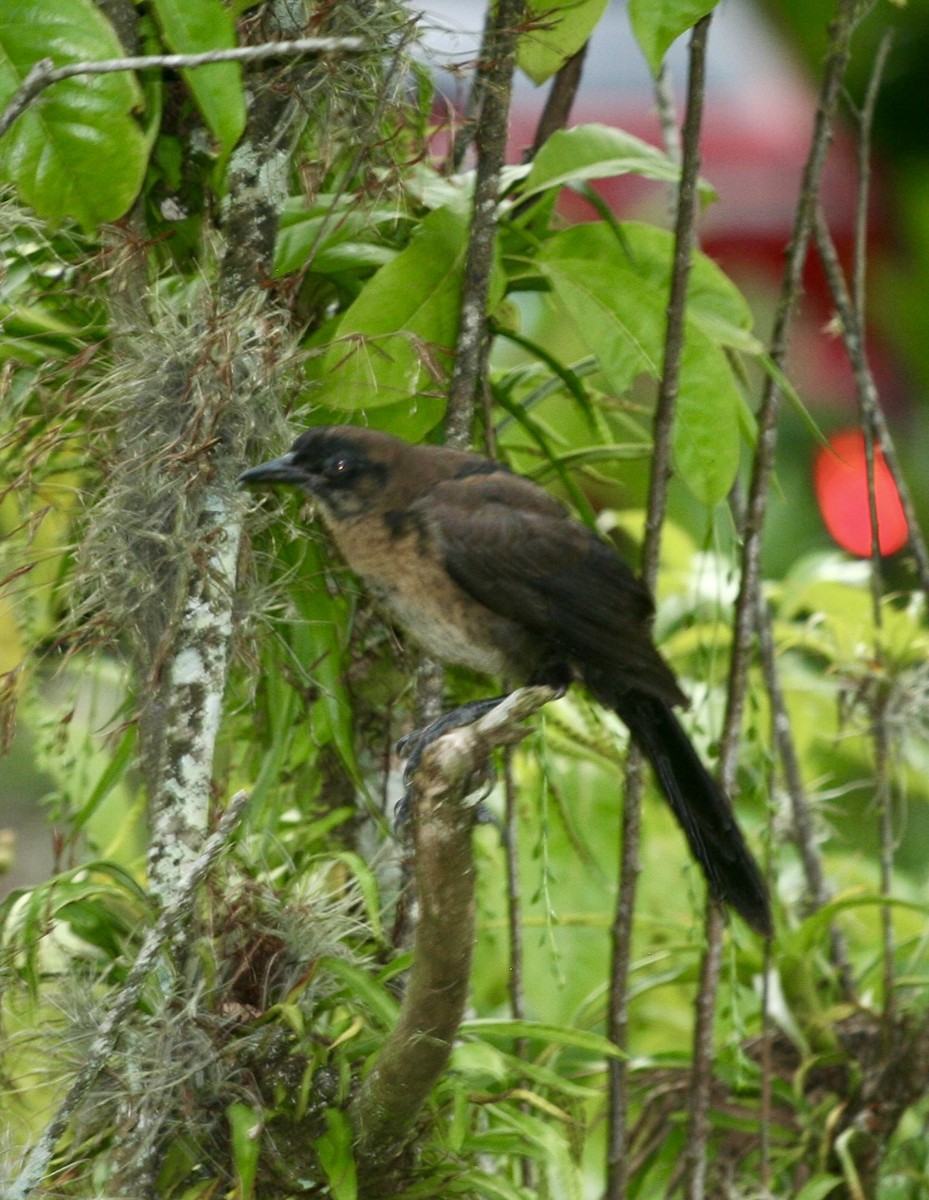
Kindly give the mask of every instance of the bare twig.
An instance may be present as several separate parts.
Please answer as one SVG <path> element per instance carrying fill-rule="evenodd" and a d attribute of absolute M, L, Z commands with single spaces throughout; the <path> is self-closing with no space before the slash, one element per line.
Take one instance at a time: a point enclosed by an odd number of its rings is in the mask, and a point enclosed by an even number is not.
<path fill-rule="evenodd" d="M 907 523 L 909 544 L 915 562 L 921 589 L 929 603 L 929 549 L 924 538 L 910 490 L 902 470 L 896 448 L 878 401 L 878 392 L 866 357 L 863 332 L 839 262 L 838 256 L 824 219 L 820 218 L 817 230 L 817 246 L 842 329 L 842 336 L 855 378 L 859 406 L 864 409 L 863 424 L 871 427 L 896 486 Z"/>
<path fill-rule="evenodd" d="M 876 56 L 864 103 L 858 115 L 859 133 L 858 159 L 859 171 L 854 254 L 853 294 L 849 290 L 821 208 L 817 210 L 816 236 L 819 252 L 842 324 L 844 345 L 853 369 L 865 450 L 871 542 L 870 577 L 875 643 L 873 652 L 879 676 L 885 658 L 881 635 L 883 623 L 883 580 L 875 478 L 875 446 L 890 438 L 885 426 L 865 344 L 866 308 L 865 267 L 867 256 L 867 221 L 870 186 L 870 142 L 874 111 L 891 40 L 889 33 L 883 38 Z M 887 694 L 879 679 L 870 700 L 875 761 L 875 790 L 880 826 L 880 889 L 885 901 L 891 894 L 896 841 L 893 828 L 892 793 L 890 778 L 892 749 L 887 720 Z M 895 941 L 890 904 L 884 904 L 881 909 L 884 995 L 883 1018 L 889 1045 L 895 1017 Z M 918 526 L 911 531 L 911 543 L 919 537 Z"/>
<path fill-rule="evenodd" d="M 697 184 L 700 168 L 699 144 L 705 83 L 706 47 L 710 21 L 709 15 L 695 25 L 691 41 L 686 119 L 683 134 L 683 157 L 676 212 L 675 244 L 670 287 L 663 368 L 653 425 L 653 452 L 643 557 L 643 579 L 653 592 L 658 574 L 661 538 L 671 474 L 671 440 L 680 376 L 688 282 L 695 238 Z M 623 1050 L 628 1049 L 629 996 L 628 992 L 635 893 L 639 870 L 639 830 L 643 771 L 641 755 L 634 747 L 628 757 L 625 779 L 619 891 L 611 932 L 612 947 L 608 1023 L 608 1036 Z M 628 1069 L 626 1054 L 613 1059 L 609 1066 L 609 1100 L 606 1199 L 615 1200 L 625 1197 L 628 1185 L 628 1156 L 626 1152 Z"/>
<path fill-rule="evenodd" d="M 509 941 L 509 960 L 508 987 L 511 1017 L 515 1020 L 524 1020 L 526 1016 L 524 985 L 524 964 L 522 922 L 523 916 L 519 866 L 519 827 L 518 794 L 512 768 L 512 749 L 508 747 L 504 753 L 504 774 L 505 820 L 503 834 L 506 859 L 506 894 Z M 523 1155 L 520 1160 L 520 1175 L 523 1188 L 532 1188 L 536 1186 L 535 1162 L 529 1155 Z M 529 1041 L 524 1038 L 516 1038 L 513 1045 L 513 1052 L 518 1059 L 528 1059 L 530 1052 Z M 530 1111 L 527 1102 L 521 1101 L 519 1107 L 524 1112 Z M 519 1086 L 526 1086 L 523 1080 Z"/>
<path fill-rule="evenodd" d="M 477 161 L 473 207 L 460 310 L 460 324 L 446 420 L 446 440 L 449 445 L 463 447 L 469 445 L 478 388 L 485 373 L 487 348 L 486 313 L 496 232 L 501 169 L 504 163 L 510 98 L 519 24 L 525 7 L 525 0 L 500 0 L 492 16 L 488 17 L 481 53 L 481 107 L 476 130 Z"/>
<path fill-rule="evenodd" d="M 567 60 L 555 75 L 536 129 L 532 146 L 527 155 L 527 159 L 531 160 L 552 134 L 566 126 L 581 79 L 588 46 L 586 41 L 577 52 Z"/>
<path fill-rule="evenodd" d="M 413 781 L 412 825 L 415 848 L 415 878 L 419 911 L 413 962 L 398 1022 L 365 1079 L 351 1110 L 356 1133 L 359 1170 L 365 1182 L 365 1195 L 374 1197 L 383 1168 L 401 1152 L 416 1116 L 447 1063 L 464 1008 L 469 980 L 474 920 L 474 875 L 472 851 L 473 811 L 461 801 L 486 774 L 488 756 L 496 746 L 516 744 L 527 732 L 521 723 L 556 695 L 550 688 L 532 687 L 515 691 L 476 723 L 446 732 L 425 751 Z"/>
<path fill-rule="evenodd" d="M 659 72 L 654 81 L 654 93 L 657 113 L 662 133 L 662 142 L 666 155 L 675 162 L 680 163 L 682 155 L 681 132 L 678 124 L 673 87 L 666 60 L 663 60 Z M 676 198 L 676 189 L 672 190 Z"/>
<path fill-rule="evenodd" d="M 21 1173 L 8 1194 L 8 1200 L 25 1200 L 40 1184 L 47 1171 L 56 1147 L 78 1105 L 94 1082 L 115 1048 L 121 1029 L 137 1003 L 149 974 L 166 945 L 192 917 L 194 896 L 210 868 L 224 848 L 244 812 L 249 799 L 249 792 L 242 791 L 234 795 L 215 830 L 206 840 L 198 856 L 191 864 L 156 922 L 148 932 L 122 989 L 109 1008 L 83 1064 L 55 1114 L 28 1156 Z"/>
<path fill-rule="evenodd" d="M 770 612 L 763 598 L 759 596 L 758 629 L 762 670 L 771 706 L 774 740 L 783 771 L 785 788 L 790 799 L 793 838 L 799 852 L 806 882 L 808 911 L 814 911 L 824 906 L 830 897 L 816 835 L 815 820 L 804 784 L 783 691 L 778 672 Z M 830 937 L 833 963 L 838 973 L 844 998 L 853 1003 L 856 997 L 853 977 L 844 937 L 838 927 L 833 926 Z"/>
<path fill-rule="evenodd" d="M 723 935 L 725 920 L 723 910 L 713 897 L 707 897 L 705 928 L 707 941 L 701 964 L 699 985 L 695 1001 L 694 1051 L 688 1105 L 689 1125 L 684 1154 L 685 1177 L 684 1194 L 689 1200 L 700 1200 L 705 1194 L 713 1072 L 716 999 L 722 958 Z"/>
<path fill-rule="evenodd" d="M 254 62 L 276 57 L 292 57 L 301 55 L 360 51 L 364 49 L 363 38 L 303 38 L 190 54 L 145 55 L 72 63 L 57 67 L 49 56 L 34 64 L 0 116 L 0 138 L 43 90 L 57 82 L 80 75 L 91 75 L 152 69 L 189 69 L 221 62 Z"/>
<path fill-rule="evenodd" d="M 734 782 L 741 722 L 748 682 L 748 665 L 754 638 L 761 571 L 762 540 L 771 477 L 774 467 L 781 393 L 772 373 L 765 380 L 758 416 L 758 435 L 742 529 L 740 587 L 737 600 L 721 758 L 724 787 L 730 791 Z M 781 370 L 785 363 L 793 314 L 802 290 L 802 276 L 812 230 L 821 180 L 854 30 L 862 8 L 856 0 L 837 0 L 816 114 L 810 150 L 804 168 L 770 344 L 770 357 Z"/>
<path fill-rule="evenodd" d="M 859 130 L 857 156 L 859 181 L 856 200 L 855 237 L 855 255 L 853 279 L 853 292 L 855 308 L 861 327 L 864 328 L 865 297 L 866 289 L 865 285 L 868 244 L 867 231 L 870 199 L 871 161 L 871 134 L 875 109 L 886 64 L 893 41 L 893 30 L 888 28 L 883 35 L 876 54 L 863 104 L 860 111 L 856 113 Z"/>
<path fill-rule="evenodd" d="M 684 1194 L 691 1200 L 702 1200 L 704 1192 L 714 1056 L 715 1011 L 722 952 L 724 920 L 720 905 L 711 897 L 707 897 L 705 929 L 707 943 L 702 960 L 699 986 L 695 1001 L 696 1015 L 691 1083 L 688 1107 L 689 1121 L 684 1155 L 685 1169 Z M 673 335 L 674 373 L 667 385 L 663 376 L 659 404 L 666 388 L 676 398 L 684 339 L 684 306 L 695 224 L 699 170 L 699 133 L 705 82 L 706 45 L 710 18 L 709 14 L 695 26 L 691 46 L 686 118 L 683 133 L 681 176 L 676 215 L 675 271 L 673 275 L 665 369 L 667 375 Z M 653 465 L 652 494 L 655 488 L 655 475 L 659 467 L 670 477 L 670 446 L 668 442 L 661 461 Z M 680 313 L 672 324 L 676 297 L 674 282 L 682 277 L 678 287 Z M 651 492 L 648 521 L 654 520 Z M 692 128 L 691 106 L 697 107 L 696 119 Z M 661 494 L 666 497 L 666 481 Z"/>

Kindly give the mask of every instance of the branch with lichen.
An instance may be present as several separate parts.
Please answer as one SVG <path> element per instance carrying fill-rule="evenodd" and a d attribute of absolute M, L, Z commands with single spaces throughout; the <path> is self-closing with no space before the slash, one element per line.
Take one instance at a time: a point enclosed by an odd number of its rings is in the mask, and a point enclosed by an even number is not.
<path fill-rule="evenodd" d="M 84 1062 L 51 1120 L 29 1154 L 21 1172 L 8 1194 L 8 1200 L 25 1200 L 41 1183 L 46 1174 L 57 1144 L 65 1132 L 72 1116 L 112 1054 L 124 1024 L 138 1002 L 147 979 L 165 947 L 190 919 L 193 899 L 210 868 L 224 848 L 245 810 L 251 794 L 241 791 L 233 797 L 217 826 L 175 887 L 172 898 L 148 933 L 123 987 L 110 1005 Z"/>

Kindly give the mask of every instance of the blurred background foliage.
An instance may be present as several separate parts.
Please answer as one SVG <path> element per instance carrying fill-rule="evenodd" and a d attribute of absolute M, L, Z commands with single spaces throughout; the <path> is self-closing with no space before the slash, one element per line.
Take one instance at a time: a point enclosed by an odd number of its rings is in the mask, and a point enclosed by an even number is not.
<path fill-rule="evenodd" d="M 201 334 L 222 251 L 223 171 L 245 117 L 240 74 L 228 68 L 203 87 L 169 75 L 99 100 L 131 152 L 81 173 L 74 203 L 0 142 L 0 168 L 13 189 L 3 202 L 0 289 L 0 673 L 5 751 L 0 773 L 2 976 L 10 1163 L 34 1138 L 93 1034 L 95 1008 L 124 977 L 152 915 L 145 885 L 147 809 L 135 729 L 145 685 L 128 652 L 129 597 L 115 585 L 102 602 L 87 538 L 119 457 L 126 381 L 121 287 L 131 278 L 160 337 L 179 354 Z M 160 1196 L 356 1194 L 344 1106 L 354 1076 L 391 1026 L 404 959 L 394 928 L 402 871 L 388 825 L 400 785 L 393 743 L 410 727 L 415 653 L 387 630 L 293 499 L 249 515 L 236 638 L 213 777 L 217 799 L 246 786 L 254 796 L 222 874 L 208 887 L 209 918 L 196 946 L 204 1005 L 189 1022 L 170 1007 L 178 985 L 168 966 L 154 977 L 113 1062 L 60 1149 L 58 1191 L 69 1196 L 130 1184 L 143 1160 Z M 906 550 L 887 562 L 878 629 L 865 564 L 836 548 L 819 518 L 810 475 L 821 431 L 855 423 L 854 395 L 819 270 L 812 263 L 789 372 L 799 394 L 785 412 L 764 551 L 780 678 L 832 901 L 814 912 L 771 735 L 773 715 L 761 666 L 753 668 L 737 795 L 740 818 L 770 864 L 779 924 L 762 1016 L 763 947 L 735 921 L 727 935 L 717 1033 L 714 1187 L 758 1188 L 763 1039 L 776 1056 L 765 1185 L 781 1196 L 853 1195 L 850 1172 L 827 1135 L 864 1064 L 849 1047 L 897 1010 L 916 1023 L 926 1007 L 929 808 L 925 603 Z M 439 438 L 468 232 L 468 175 L 451 157 L 468 126 L 452 104 L 447 62 L 423 57 L 406 7 L 382 2 L 373 14 L 334 4 L 339 33 L 362 27 L 369 49 L 334 72 L 280 78 L 304 107 L 267 291 L 288 329 L 277 425 L 250 431 L 256 455 L 279 452 L 288 426 L 358 420 L 414 440 Z M 525 1018 L 512 1019 L 505 847 L 494 827 L 478 828 L 479 916 L 471 1020 L 433 1102 L 434 1126 L 402 1195 L 599 1195 L 603 1146 L 604 1011 L 618 851 L 624 730 L 574 694 L 551 705 L 512 764 L 518 803 Z M 595 73 L 582 129 L 554 134 L 532 163 L 515 166 L 527 141 L 517 88 L 507 192 L 490 292 L 491 372 L 474 439 L 560 493 L 635 560 L 646 504 L 655 384 L 660 371 L 670 252 L 668 195 L 678 170 L 656 135 L 596 105 Z M 742 225 L 722 133 L 706 152 L 706 231 L 694 276 L 655 633 L 693 702 L 689 728 L 712 761 L 724 706 L 738 545 L 729 497 L 743 489 L 755 436 L 753 412 L 788 224 Z M 874 120 L 875 206 L 869 229 L 869 319 L 882 395 L 923 518 L 929 360 L 920 324 L 929 266 L 923 64 L 928 7 L 875 5 L 857 37 L 847 87 L 860 105 L 882 33 L 897 26 Z M 660 1197 L 677 1184 L 702 930 L 703 884 L 664 805 L 648 792 L 632 974 L 635 1196 Z M 821 2 L 752 8 L 749 32 L 792 62 L 790 110 L 809 114 L 832 6 Z M 881 1151 L 881 1200 L 929 1196 L 921 1095 Z M 194 0 L 205 22 L 195 37 L 165 1 L 144 12 L 136 33 L 148 50 L 232 45 L 230 11 Z M 6 47 L 11 63 L 30 63 L 50 32 L 50 6 L 22 1 Z M 62 53 L 105 58 L 115 33 L 91 6 L 71 1 L 88 40 Z M 838 135 L 830 204 L 854 195 L 853 120 Z M 875 805 L 875 713 L 889 729 L 890 812 Z M 80 90 L 62 98 L 64 125 L 96 120 Z M 315 1177 L 295 1179 L 295 1145 L 313 1145 Z M 453 698 L 479 694 L 485 685 L 459 671 L 448 680 Z M 794 196 L 809 123 L 783 185 Z M 835 233 L 846 262 L 854 246 L 840 212 Z M 238 5 L 242 37 L 265 5 Z M 732 95 L 712 89 L 707 104 L 731 115 Z M 561 27 L 560 65 L 579 32 Z M 831 920 L 845 943 L 837 962 Z"/>

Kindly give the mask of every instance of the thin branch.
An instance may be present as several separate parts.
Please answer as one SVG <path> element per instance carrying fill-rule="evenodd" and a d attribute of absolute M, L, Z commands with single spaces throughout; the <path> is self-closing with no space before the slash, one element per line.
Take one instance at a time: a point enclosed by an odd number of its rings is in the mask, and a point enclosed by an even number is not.
<path fill-rule="evenodd" d="M 502 833 L 506 857 L 506 898 L 509 941 L 509 961 L 508 984 L 510 1016 L 515 1020 L 524 1020 L 526 1016 L 524 985 L 524 960 L 522 926 L 523 913 L 519 867 L 519 825 L 518 794 L 512 768 L 512 750 L 508 747 L 504 754 L 504 771 L 505 823 Z M 520 1158 L 520 1176 L 523 1187 L 529 1189 L 537 1186 L 535 1163 L 531 1156 L 523 1154 Z M 513 1045 L 513 1052 L 518 1059 L 529 1059 L 530 1043 L 524 1038 L 516 1038 Z M 519 1101 L 520 1111 L 527 1113 L 531 1110 L 526 1101 Z M 519 1087 L 525 1086 L 525 1080 L 520 1080 Z"/>
<path fill-rule="evenodd" d="M 890 28 L 884 32 L 876 54 L 863 104 L 857 115 L 859 131 L 857 152 L 858 186 L 856 201 L 855 234 L 855 257 L 853 279 L 854 304 L 860 325 L 863 329 L 866 298 L 866 275 L 868 240 L 867 233 L 870 198 L 871 162 L 871 136 L 875 109 L 886 64 L 893 41 L 894 31 Z"/>
<path fill-rule="evenodd" d="M 503 831 L 506 866 L 507 917 L 509 937 L 509 978 L 508 985 L 511 1016 L 518 1021 L 526 1017 L 524 988 L 521 891 L 519 871 L 519 827 L 518 796 L 513 776 L 511 756 L 507 754 L 504 777 L 505 809 L 505 822 Z M 523 1057 L 528 1045 L 523 1041 L 517 1044 L 516 1050 L 519 1057 Z"/>
<path fill-rule="evenodd" d="M 71 1117 L 115 1049 L 121 1029 L 138 1002 L 147 978 L 165 947 L 192 918 L 195 893 L 226 844 L 244 812 L 250 797 L 249 792 L 241 791 L 233 797 L 214 831 L 206 840 L 200 852 L 179 883 L 172 898 L 146 936 L 122 990 L 111 1004 L 83 1064 L 54 1116 L 29 1154 L 19 1177 L 14 1183 L 7 1200 L 25 1200 L 41 1183 L 46 1174 L 57 1144 L 66 1130 Z"/>
<path fill-rule="evenodd" d="M 0 138 L 43 90 L 57 82 L 80 75 L 91 75 L 152 69 L 188 69 L 227 61 L 254 62 L 271 58 L 340 52 L 360 52 L 365 46 L 363 39 L 355 37 L 337 38 L 302 38 L 198 53 L 136 56 L 72 63 L 57 67 L 49 56 L 34 64 L 0 116 Z"/>
<path fill-rule="evenodd" d="M 486 775 L 489 755 L 498 746 L 516 744 L 528 732 L 521 723 L 556 695 L 550 688 L 530 687 L 513 692 L 477 722 L 445 733 L 426 749 L 412 782 L 412 822 L 415 851 L 415 878 L 419 912 L 413 961 L 398 1021 L 365 1079 L 352 1106 L 352 1119 L 357 1135 L 358 1164 L 366 1196 L 375 1196 L 386 1166 L 401 1153 L 417 1115 L 448 1062 L 467 998 L 474 929 L 474 871 L 472 849 L 473 810 L 462 801 Z"/>
<path fill-rule="evenodd" d="M 643 577 L 650 590 L 655 591 L 660 559 L 661 534 L 667 506 L 667 491 L 671 476 L 671 442 L 683 351 L 687 292 L 695 235 L 697 189 L 700 167 L 700 135 L 705 87 L 706 47 L 711 16 L 705 16 L 694 28 L 691 40 L 686 119 L 683 132 L 683 158 L 676 210 L 675 240 L 668 306 L 663 368 L 653 425 L 653 452 L 643 554 Z M 623 1051 L 628 1050 L 629 986 L 635 894 L 639 871 L 639 831 L 643 772 L 641 755 L 634 747 L 630 751 L 625 774 L 620 877 L 617 904 L 611 928 L 612 949 L 607 1034 Z M 628 1116 L 628 1057 L 625 1053 L 609 1063 L 609 1092 L 606 1200 L 619 1200 L 626 1195 L 628 1184 L 627 1124 Z"/>
<path fill-rule="evenodd" d="M 661 532 L 665 518 L 668 486 L 671 478 L 671 439 L 673 416 L 676 408 L 684 346 L 687 291 L 695 239 L 700 161 L 700 138 L 706 83 L 706 54 L 712 13 L 707 15 L 694 26 L 690 47 L 686 113 L 681 140 L 681 178 L 676 202 L 674 255 L 665 349 L 664 368 L 658 396 L 655 437 L 646 525 L 644 575 L 649 586 L 654 592 L 658 574 Z M 704 955 L 699 989 L 696 998 L 697 1020 L 695 1029 L 688 1132 L 685 1154 L 688 1188 L 705 1172 L 712 1076 L 715 1002 L 722 948 L 723 917 L 718 904 L 710 898 L 707 904 L 707 948 Z"/>
<path fill-rule="evenodd" d="M 579 87 L 589 43 L 585 42 L 578 51 L 565 62 L 555 75 L 536 129 L 532 145 L 526 157 L 531 160 L 552 134 L 557 131 L 565 128 Z"/>
<path fill-rule="evenodd" d="M 842 329 L 842 336 L 855 378 L 859 405 L 863 409 L 865 426 L 870 425 L 896 486 L 907 523 L 909 547 L 914 557 L 921 589 L 929 603 L 929 549 L 924 538 L 908 484 L 902 470 L 896 448 L 878 401 L 878 393 L 865 352 L 863 332 L 839 262 L 838 256 L 824 219 L 820 218 L 817 230 L 817 246 Z"/>
<path fill-rule="evenodd" d="M 663 59 L 659 72 L 654 81 L 654 93 L 657 113 L 662 133 L 662 142 L 666 155 L 675 162 L 680 163 L 682 154 L 681 131 L 679 127 L 676 113 L 674 92 L 667 61 Z M 676 189 L 671 193 L 676 196 Z"/>
<path fill-rule="evenodd" d="M 525 0 L 501 0 L 492 16 L 488 18 L 481 54 L 481 108 L 476 129 L 477 163 L 472 214 L 460 309 L 460 323 L 446 419 L 446 440 L 449 445 L 463 447 L 469 445 L 478 389 L 486 370 L 487 341 L 486 314 L 496 235 L 500 176 L 504 164 L 510 99 L 519 25 L 525 8 Z"/>
<path fill-rule="evenodd" d="M 707 941 L 701 964 L 699 985 L 695 1001 L 694 1053 L 688 1104 L 689 1125 L 684 1154 L 685 1181 L 683 1194 L 690 1200 L 700 1200 L 705 1194 L 707 1167 L 707 1148 L 710 1131 L 712 1068 L 714 1060 L 714 1044 L 716 1001 L 722 958 L 723 933 L 726 920 L 722 909 L 712 896 L 707 898 L 705 928 Z"/>
<path fill-rule="evenodd" d="M 758 415 L 758 435 L 742 529 L 743 540 L 727 700 L 721 756 L 723 786 L 730 791 L 735 780 L 739 736 L 748 683 L 748 667 L 754 638 L 761 573 L 761 550 L 771 477 L 774 467 L 781 394 L 772 374 L 767 374 Z M 802 291 L 802 279 L 827 152 L 850 50 L 851 38 L 861 11 L 857 0 L 837 0 L 835 18 L 830 27 L 830 36 L 809 154 L 805 163 L 770 344 L 770 357 L 778 368 L 784 369 L 792 319 Z"/>
<path fill-rule="evenodd" d="M 790 799 L 793 840 L 799 852 L 806 882 L 807 909 L 811 912 L 823 907 L 830 899 L 817 839 L 814 814 L 804 785 L 790 721 L 778 671 L 770 611 L 763 598 L 759 596 L 758 631 L 762 670 L 772 710 L 773 737 L 783 772 L 785 788 Z M 852 970 L 844 937 L 839 928 L 833 924 L 830 933 L 831 959 L 837 971 L 845 1000 L 853 1003 L 857 1001 Z"/>
<path fill-rule="evenodd" d="M 892 889 L 896 843 L 893 827 L 891 768 L 892 748 L 887 719 L 887 695 L 880 678 L 885 653 L 881 633 L 883 625 L 883 579 L 875 479 L 875 445 L 880 443 L 883 423 L 877 390 L 868 360 L 865 342 L 866 316 L 865 264 L 867 256 L 867 221 L 870 185 L 870 145 L 874 111 L 891 40 L 889 33 L 882 40 L 874 62 L 863 107 L 858 115 L 859 131 L 858 161 L 859 171 L 854 254 L 853 296 L 849 292 L 821 207 L 817 210 L 816 237 L 830 288 L 843 325 L 843 341 L 853 369 L 861 425 L 864 438 L 871 540 L 870 573 L 872 612 L 875 634 L 874 657 L 878 673 L 877 686 L 871 697 L 872 735 L 875 758 L 875 798 L 879 815 L 880 857 L 880 892 L 887 901 Z M 891 907 L 886 902 L 881 909 L 883 971 L 883 1021 L 889 1046 L 895 1018 L 895 940 Z"/>

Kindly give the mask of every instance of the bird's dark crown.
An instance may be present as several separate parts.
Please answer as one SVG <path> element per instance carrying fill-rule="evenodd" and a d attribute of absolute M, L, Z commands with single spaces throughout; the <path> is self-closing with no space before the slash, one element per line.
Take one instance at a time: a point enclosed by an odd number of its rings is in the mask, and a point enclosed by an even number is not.
<path fill-rule="evenodd" d="M 365 431 L 323 426 L 308 429 L 295 440 L 288 455 L 293 467 L 307 476 L 307 483 L 315 493 L 354 487 L 365 476 L 374 483 L 383 483 L 386 473 L 386 464 L 374 460 L 366 444 Z"/>

